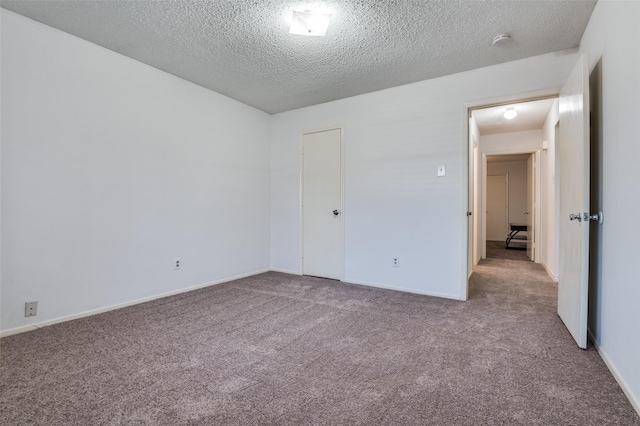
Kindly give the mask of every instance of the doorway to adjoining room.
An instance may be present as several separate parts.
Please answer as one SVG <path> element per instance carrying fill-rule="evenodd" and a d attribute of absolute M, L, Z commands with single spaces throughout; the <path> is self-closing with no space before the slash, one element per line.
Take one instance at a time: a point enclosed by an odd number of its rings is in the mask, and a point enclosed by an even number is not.
<path fill-rule="evenodd" d="M 529 236 L 528 224 L 529 218 L 533 218 L 533 212 L 529 212 L 528 200 L 532 188 L 528 188 L 528 183 L 533 180 L 528 177 L 527 163 L 531 154 L 515 154 L 513 155 L 493 155 L 487 156 L 486 197 L 486 258 L 492 258 L 529 261 L 533 260 L 528 249 L 533 239 Z"/>
<path fill-rule="evenodd" d="M 558 98 L 552 95 L 547 97 L 504 104 L 473 108 L 469 115 L 470 142 L 473 146 L 470 167 L 473 171 L 470 190 L 473 194 L 473 264 L 477 265 L 482 259 L 492 258 L 525 261 L 543 264 L 553 279 L 557 279 L 557 265 L 555 213 L 556 209 L 555 154 L 555 127 L 558 121 Z"/>

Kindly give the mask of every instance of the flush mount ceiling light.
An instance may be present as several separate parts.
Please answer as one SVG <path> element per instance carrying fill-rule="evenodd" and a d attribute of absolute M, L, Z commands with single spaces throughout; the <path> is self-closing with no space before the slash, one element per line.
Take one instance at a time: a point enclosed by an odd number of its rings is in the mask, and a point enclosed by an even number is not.
<path fill-rule="evenodd" d="M 510 41 L 512 35 L 505 33 L 504 34 L 500 34 L 494 37 L 492 44 L 495 46 L 504 44 L 509 41 Z"/>
<path fill-rule="evenodd" d="M 513 119 L 517 116 L 517 112 L 514 108 L 510 108 L 506 110 L 503 117 L 509 120 Z"/>
<path fill-rule="evenodd" d="M 307 10 L 303 11 L 295 11 L 294 9 L 290 30 L 291 34 L 311 36 L 325 36 L 328 26 L 332 14 L 327 12 L 316 12 Z"/>

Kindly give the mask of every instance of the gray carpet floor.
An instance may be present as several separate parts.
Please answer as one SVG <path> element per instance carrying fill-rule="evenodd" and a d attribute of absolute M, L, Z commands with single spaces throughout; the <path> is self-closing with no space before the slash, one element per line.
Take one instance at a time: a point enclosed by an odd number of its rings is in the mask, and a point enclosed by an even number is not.
<path fill-rule="evenodd" d="M 0 423 L 8 425 L 195 425 L 314 424 L 465 425 L 640 425 L 640 420 L 594 348 L 578 349 L 556 314 L 556 287 L 538 264 L 491 259 L 481 262 L 472 278 L 469 302 L 455 301 L 272 272 L 4 338 L 0 342 Z"/>
<path fill-rule="evenodd" d="M 526 254 L 526 250 L 516 249 L 505 249 L 505 241 L 486 241 L 486 254 L 487 258 L 500 259 L 504 259 L 526 261 L 532 261 Z M 519 243 L 515 243 L 514 246 L 515 247 Z"/>

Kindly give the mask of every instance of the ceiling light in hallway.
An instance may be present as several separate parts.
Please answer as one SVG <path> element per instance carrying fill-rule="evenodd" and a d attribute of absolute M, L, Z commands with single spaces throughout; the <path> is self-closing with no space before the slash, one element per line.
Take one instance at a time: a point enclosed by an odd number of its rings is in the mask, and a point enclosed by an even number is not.
<path fill-rule="evenodd" d="M 517 115 L 517 111 L 513 108 L 508 108 L 504 114 L 504 118 L 505 118 L 509 120 L 514 119 Z"/>

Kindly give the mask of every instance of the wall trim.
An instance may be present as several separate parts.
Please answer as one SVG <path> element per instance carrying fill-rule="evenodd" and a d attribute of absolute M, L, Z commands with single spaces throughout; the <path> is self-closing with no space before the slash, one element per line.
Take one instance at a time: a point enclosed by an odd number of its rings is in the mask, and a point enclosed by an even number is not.
<path fill-rule="evenodd" d="M 384 289 L 429 296 L 461 301 L 467 300 L 459 295 L 446 294 L 435 292 L 422 291 L 403 287 L 391 286 L 382 284 L 355 280 L 347 279 L 342 281 L 346 284 L 351 284 L 371 287 Z"/>
<path fill-rule="evenodd" d="M 553 273 L 549 267 L 548 267 L 544 261 L 541 261 L 542 266 L 543 266 L 550 277 L 555 283 L 558 283 L 559 279 L 559 277 Z"/>
<path fill-rule="evenodd" d="M 44 327 L 60 323 L 82 318 L 99 314 L 151 301 L 212 286 L 264 273 L 271 270 L 267 268 L 252 272 L 238 275 L 202 284 L 147 297 L 91 310 L 79 313 L 30 324 L 6 330 L 0 331 L 0 338 L 35 330 Z"/>
<path fill-rule="evenodd" d="M 293 275 L 302 276 L 303 274 L 299 271 L 295 271 L 286 269 L 276 268 L 271 268 L 267 271 L 269 271 L 288 274 Z"/>
<path fill-rule="evenodd" d="M 590 339 L 594 344 L 600 356 L 609 370 L 636 412 L 640 417 L 640 399 L 634 395 L 631 389 L 611 360 L 592 333 L 588 328 L 587 332 Z"/>
<path fill-rule="evenodd" d="M 348 279 L 340 280 L 340 281 L 346 284 L 350 284 L 371 287 L 384 289 L 429 296 L 461 301 L 465 301 L 465 299 L 459 296 L 448 294 L 433 292 L 428 292 L 402 287 L 392 286 L 376 283 Z M 298 272 L 275 268 L 271 268 L 270 271 L 283 273 L 300 276 L 304 275 Z M 474 273 L 472 272 L 469 276 Z"/>
<path fill-rule="evenodd" d="M 268 268 L 234 276 L 190 287 L 117 304 L 57 318 L 36 323 L 29 324 L 11 329 L 0 331 L 0 339 L 2 338 L 35 330 L 48 326 L 73 320 L 91 316 L 139 304 L 158 299 L 192 291 L 244 278 L 261 274 L 269 271 L 284 273 L 292 275 L 301 276 L 299 272 L 276 268 Z M 462 301 L 466 300 L 458 296 L 442 293 L 421 291 L 413 289 L 355 280 L 343 280 L 342 282 L 349 284 L 366 286 L 423 295 Z"/>

